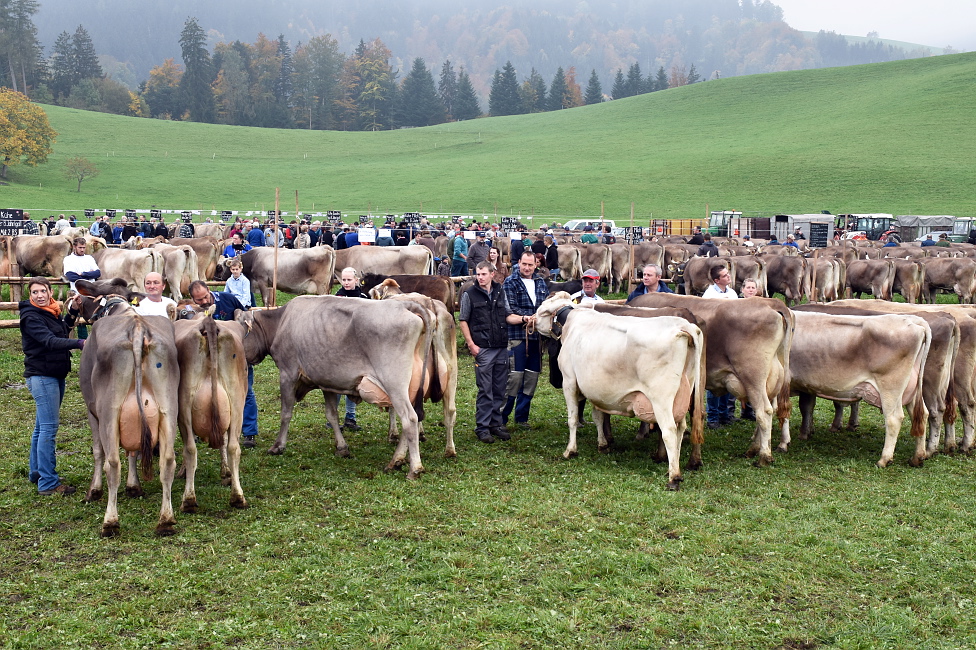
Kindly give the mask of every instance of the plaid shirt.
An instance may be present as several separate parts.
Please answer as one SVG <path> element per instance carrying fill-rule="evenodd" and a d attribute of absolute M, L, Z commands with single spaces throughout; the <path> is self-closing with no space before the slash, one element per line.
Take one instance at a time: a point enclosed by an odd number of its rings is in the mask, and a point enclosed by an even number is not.
<path fill-rule="evenodd" d="M 512 313 L 519 315 L 531 316 L 536 313 L 537 309 L 548 296 L 548 288 L 544 280 L 538 277 L 534 277 L 535 289 L 535 305 L 531 300 L 516 266 L 512 274 L 504 281 L 503 285 Z M 526 329 L 521 325 L 508 324 L 508 340 L 526 340 Z M 539 340 L 539 332 L 534 332 L 528 336 L 528 340 Z"/>

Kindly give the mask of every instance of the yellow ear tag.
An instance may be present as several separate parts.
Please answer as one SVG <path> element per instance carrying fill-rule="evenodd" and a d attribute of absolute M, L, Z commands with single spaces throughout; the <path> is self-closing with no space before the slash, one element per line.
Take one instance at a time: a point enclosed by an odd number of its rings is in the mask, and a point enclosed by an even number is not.
<path fill-rule="evenodd" d="M 215 312 L 216 308 L 216 306 L 214 305 L 210 305 L 204 313 L 207 317 L 208 316 L 212 317 Z"/>

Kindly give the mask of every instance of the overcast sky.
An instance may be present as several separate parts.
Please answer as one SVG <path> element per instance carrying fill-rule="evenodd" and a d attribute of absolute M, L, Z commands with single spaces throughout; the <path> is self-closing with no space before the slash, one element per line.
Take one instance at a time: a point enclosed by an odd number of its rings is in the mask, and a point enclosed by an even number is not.
<path fill-rule="evenodd" d="M 817 31 L 821 29 L 847 35 L 864 36 L 871 31 L 876 31 L 880 37 L 936 47 L 951 46 L 960 51 L 976 51 L 976 0 L 927 0 L 923 2 L 900 2 L 889 0 L 772 0 L 784 11 L 784 19 L 791 27 L 804 31 Z"/>

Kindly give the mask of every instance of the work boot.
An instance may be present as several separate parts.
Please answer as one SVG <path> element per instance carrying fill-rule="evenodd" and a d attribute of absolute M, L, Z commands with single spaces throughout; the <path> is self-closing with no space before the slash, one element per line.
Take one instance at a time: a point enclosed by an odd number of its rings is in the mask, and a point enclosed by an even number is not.
<path fill-rule="evenodd" d="M 57 494 L 63 496 L 67 496 L 76 492 L 76 487 L 62 483 L 55 488 L 38 491 L 38 495 L 48 496 Z"/>
<path fill-rule="evenodd" d="M 480 441 L 487 444 L 491 444 L 495 442 L 495 438 L 487 431 L 475 431 L 476 435 L 479 440 Z"/>
<path fill-rule="evenodd" d="M 342 428 L 351 431 L 360 431 L 361 427 L 357 424 L 356 420 L 350 418 L 346 418 L 343 423 Z"/>
<path fill-rule="evenodd" d="M 490 435 L 500 440 L 505 441 L 510 440 L 511 436 L 509 431 L 503 426 L 497 427 L 490 428 Z"/>
<path fill-rule="evenodd" d="M 242 437 L 244 438 L 242 445 L 243 448 L 251 449 L 256 447 L 255 435 L 246 435 Z"/>

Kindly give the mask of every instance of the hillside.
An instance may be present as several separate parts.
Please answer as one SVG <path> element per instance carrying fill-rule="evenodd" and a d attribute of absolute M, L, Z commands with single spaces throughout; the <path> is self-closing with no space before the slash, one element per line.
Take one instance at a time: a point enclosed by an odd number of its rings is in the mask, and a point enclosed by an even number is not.
<path fill-rule="evenodd" d="M 542 114 L 486 119 L 419 129 L 372 133 L 286 131 L 147 120 L 47 107 L 53 125 L 60 133 L 54 158 L 41 168 L 12 167 L 10 185 L 0 188 L 4 207 L 26 207 L 36 214 L 83 208 L 267 209 L 273 206 L 275 187 L 281 187 L 283 209 L 292 210 L 297 189 L 303 210 L 338 210 L 377 214 L 418 210 L 430 213 L 570 215 L 597 215 L 604 200 L 608 217 L 628 219 L 633 201 L 638 218 L 702 216 L 707 206 L 755 211 L 976 214 L 976 198 L 972 190 L 976 136 L 972 124 L 972 90 L 976 77 L 976 53 L 881 64 L 723 79 L 583 108 Z M 80 196 L 60 174 L 60 162 L 74 155 L 87 155 L 99 166 L 102 175 L 84 184 Z"/>

